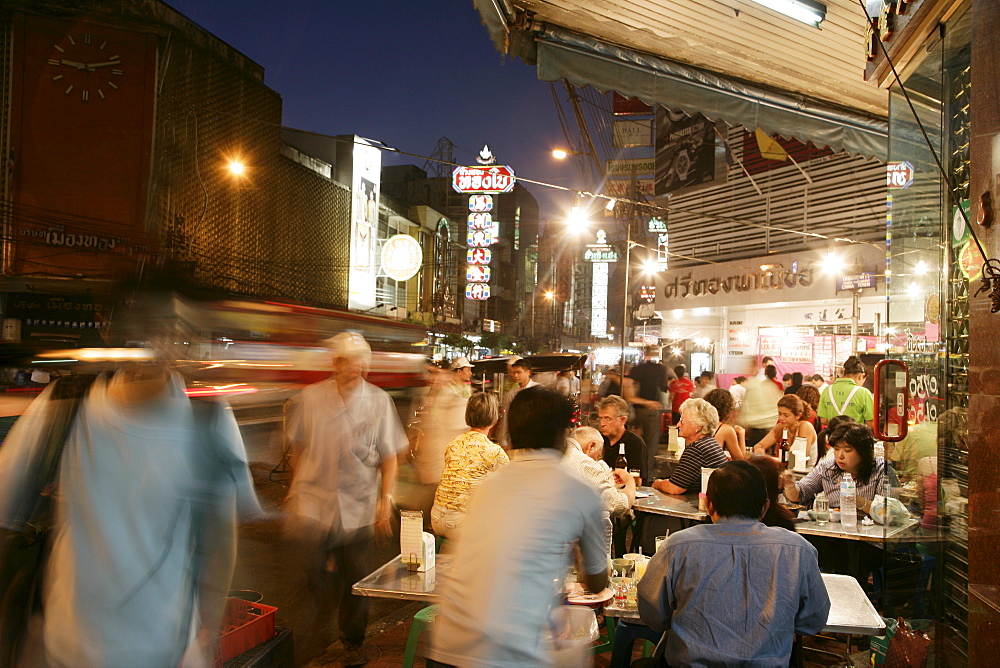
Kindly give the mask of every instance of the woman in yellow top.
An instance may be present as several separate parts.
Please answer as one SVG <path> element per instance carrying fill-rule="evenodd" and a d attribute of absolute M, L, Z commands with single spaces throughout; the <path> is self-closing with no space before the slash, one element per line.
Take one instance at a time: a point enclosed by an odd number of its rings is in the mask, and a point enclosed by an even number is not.
<path fill-rule="evenodd" d="M 499 404 L 495 393 L 477 392 L 469 398 L 465 415 L 466 423 L 470 426 L 470 430 L 452 440 L 447 446 L 444 457 L 444 467 L 431 510 L 431 525 L 436 534 L 452 540 L 456 539 L 462 527 L 471 494 L 486 475 L 508 462 L 508 457 L 501 447 L 490 440 L 487 435 L 499 419 Z"/>

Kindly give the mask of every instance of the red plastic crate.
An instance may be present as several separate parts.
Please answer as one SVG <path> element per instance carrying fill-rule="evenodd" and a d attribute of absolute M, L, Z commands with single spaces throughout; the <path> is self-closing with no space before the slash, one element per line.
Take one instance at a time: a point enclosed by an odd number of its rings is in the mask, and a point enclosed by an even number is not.
<path fill-rule="evenodd" d="M 251 603 L 240 599 L 228 598 L 219 645 L 219 657 L 216 664 L 220 665 L 273 638 L 276 632 L 276 607 L 255 603 Z"/>

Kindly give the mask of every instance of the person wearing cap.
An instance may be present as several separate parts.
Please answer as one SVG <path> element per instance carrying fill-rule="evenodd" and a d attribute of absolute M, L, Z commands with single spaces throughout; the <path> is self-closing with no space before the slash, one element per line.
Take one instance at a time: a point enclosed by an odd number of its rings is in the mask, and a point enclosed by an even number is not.
<path fill-rule="evenodd" d="M 362 665 L 367 662 L 363 645 L 368 619 L 368 598 L 351 595 L 351 585 L 367 575 L 374 565 L 374 536 L 391 537 L 393 508 L 391 493 L 396 477 L 397 455 L 409 445 L 392 400 L 387 393 L 366 381 L 372 353 L 363 336 L 349 332 L 339 334 L 328 341 L 333 359 L 333 372 L 330 378 L 308 386 L 300 393 L 287 428 L 294 473 L 286 500 L 286 535 L 297 544 L 306 580 L 306 587 L 316 607 L 313 628 L 317 636 L 324 633 L 330 611 L 330 602 L 339 599 L 339 630 L 346 653 L 343 665 Z M 326 638 L 314 637 L 309 639 L 322 647 Z"/>

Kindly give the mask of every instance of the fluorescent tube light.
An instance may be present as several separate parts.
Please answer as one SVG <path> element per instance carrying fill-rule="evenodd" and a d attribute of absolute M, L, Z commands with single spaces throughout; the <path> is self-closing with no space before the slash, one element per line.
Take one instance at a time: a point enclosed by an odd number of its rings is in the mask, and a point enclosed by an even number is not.
<path fill-rule="evenodd" d="M 825 19 L 827 11 L 826 5 L 814 0 L 752 0 L 758 3 L 794 19 L 816 27 Z"/>

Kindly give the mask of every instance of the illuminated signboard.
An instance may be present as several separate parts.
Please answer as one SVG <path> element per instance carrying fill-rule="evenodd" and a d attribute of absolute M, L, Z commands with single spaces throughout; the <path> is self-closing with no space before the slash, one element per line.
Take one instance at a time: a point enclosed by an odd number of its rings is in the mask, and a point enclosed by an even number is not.
<path fill-rule="evenodd" d="M 668 236 L 667 232 L 657 233 L 657 271 L 664 271 L 668 269 L 669 247 Z"/>
<path fill-rule="evenodd" d="M 489 282 L 491 271 L 488 266 L 478 265 L 467 265 L 466 279 L 468 283 L 478 282 L 480 283 Z"/>
<path fill-rule="evenodd" d="M 509 166 L 491 165 L 489 166 L 459 166 L 453 171 L 452 180 L 453 189 L 460 193 L 473 194 L 510 193 L 514 188 L 516 181 L 513 170 Z"/>
<path fill-rule="evenodd" d="M 584 261 L 601 263 L 616 262 L 618 258 L 617 253 L 612 246 L 607 243 L 606 232 L 603 230 L 598 230 L 596 234 L 597 243 L 593 244 L 587 244 L 583 257 Z"/>
<path fill-rule="evenodd" d="M 469 230 L 467 238 L 467 245 L 470 247 L 475 247 L 484 248 L 490 246 L 494 241 L 493 233 L 489 230 Z"/>
<path fill-rule="evenodd" d="M 886 163 L 887 184 L 887 188 L 892 189 L 902 189 L 910 187 L 914 179 L 914 166 L 908 161 L 898 161 Z"/>
<path fill-rule="evenodd" d="M 384 244 L 381 251 L 381 260 L 384 273 L 389 277 L 398 281 L 406 281 L 413 277 L 419 270 L 422 264 L 422 250 L 418 241 L 409 235 L 401 234 L 389 238 Z"/>
<path fill-rule="evenodd" d="M 468 226 L 470 230 L 491 230 L 493 227 L 493 222 L 491 214 L 483 212 L 481 213 L 470 213 L 468 217 Z"/>
<path fill-rule="evenodd" d="M 466 288 L 466 298 L 472 300 L 478 300 L 480 301 L 489 299 L 490 295 L 490 287 L 488 283 L 467 283 Z"/>
<path fill-rule="evenodd" d="M 661 218 L 655 217 L 651 217 L 647 223 L 647 231 L 655 233 L 658 232 L 668 232 L 667 222 Z"/>
<path fill-rule="evenodd" d="M 469 201 L 469 210 L 472 212 L 488 212 L 492 210 L 493 206 L 493 199 L 491 195 L 471 195 Z"/>
<path fill-rule="evenodd" d="M 470 248 L 467 252 L 467 264 L 479 264 L 488 265 L 491 260 L 491 251 L 487 248 Z"/>
<path fill-rule="evenodd" d="M 350 261 L 348 276 L 348 306 L 353 309 L 364 310 L 373 308 L 377 302 L 375 293 L 378 256 L 376 238 L 378 227 L 378 205 L 380 193 L 381 151 L 357 136 L 349 135 L 354 144 L 351 167 L 351 220 Z"/>
<path fill-rule="evenodd" d="M 607 336 L 608 318 L 608 297 L 609 265 L 605 263 L 593 263 L 592 268 L 591 321 L 591 336 L 603 338 Z"/>
<path fill-rule="evenodd" d="M 641 285 L 639 291 L 639 299 L 647 303 L 652 303 L 655 301 L 656 289 L 654 285 Z"/>

